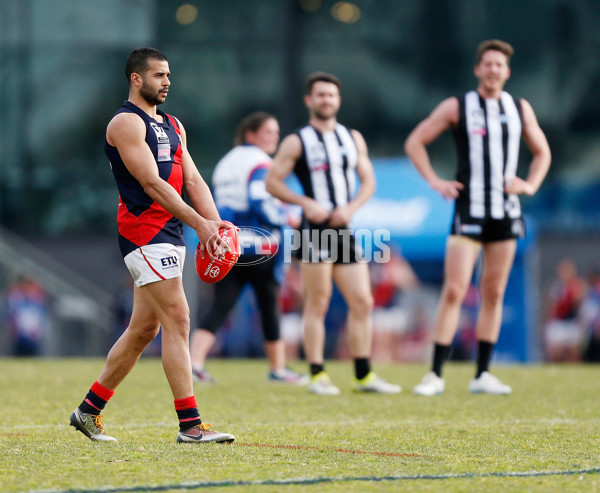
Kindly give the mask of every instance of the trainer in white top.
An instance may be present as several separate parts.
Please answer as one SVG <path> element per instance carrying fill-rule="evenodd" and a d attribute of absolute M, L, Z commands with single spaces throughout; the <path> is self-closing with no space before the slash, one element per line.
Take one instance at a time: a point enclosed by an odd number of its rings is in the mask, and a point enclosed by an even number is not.
<path fill-rule="evenodd" d="M 445 381 L 440 377 L 432 371 L 423 376 L 421 381 L 418 385 L 414 387 L 413 392 L 418 395 L 425 396 L 432 396 L 442 394 L 444 390 L 445 386 Z"/>
<path fill-rule="evenodd" d="M 486 371 L 482 373 L 479 377 L 471 380 L 469 386 L 469 391 L 472 393 L 484 393 L 498 395 L 509 395 L 512 391 L 511 387 L 502 383 L 497 377 Z"/>

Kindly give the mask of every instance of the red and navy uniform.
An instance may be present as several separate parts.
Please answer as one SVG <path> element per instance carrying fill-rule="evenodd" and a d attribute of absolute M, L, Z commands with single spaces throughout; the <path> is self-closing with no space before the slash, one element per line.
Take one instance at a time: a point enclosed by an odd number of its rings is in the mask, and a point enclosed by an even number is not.
<path fill-rule="evenodd" d="M 140 184 L 131 174 L 121 158 L 116 147 L 112 146 L 105 141 L 105 148 L 119 192 L 119 206 L 117 220 L 120 247 L 123 257 L 140 247 L 151 244 L 168 243 L 175 245 L 184 245 L 182 222 L 147 195 Z M 163 124 L 157 121 L 131 102 L 127 101 L 115 114 L 126 113 L 136 113 L 146 124 L 146 142 L 154 156 L 160 177 L 168 183 L 181 195 L 183 186 L 181 131 L 175 118 L 157 109 L 157 113 L 163 117 Z"/>

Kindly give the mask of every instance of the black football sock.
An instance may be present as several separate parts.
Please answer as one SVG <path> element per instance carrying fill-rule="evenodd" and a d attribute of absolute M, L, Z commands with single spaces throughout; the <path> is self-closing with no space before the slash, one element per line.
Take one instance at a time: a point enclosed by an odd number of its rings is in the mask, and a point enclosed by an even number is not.
<path fill-rule="evenodd" d="M 311 362 L 310 367 L 310 372 L 312 376 L 316 375 L 324 371 L 324 364 L 312 364 Z"/>
<path fill-rule="evenodd" d="M 369 359 L 367 358 L 354 358 L 355 375 L 358 380 L 363 379 L 371 371 Z"/>
<path fill-rule="evenodd" d="M 437 376 L 441 378 L 442 368 L 445 363 L 448 359 L 450 354 L 451 349 L 451 345 L 444 345 L 435 343 L 434 348 L 433 363 L 432 370 Z"/>
<path fill-rule="evenodd" d="M 488 371 L 488 369 L 494 344 L 486 341 L 478 341 L 477 369 L 476 378 L 480 377 L 482 373 Z"/>

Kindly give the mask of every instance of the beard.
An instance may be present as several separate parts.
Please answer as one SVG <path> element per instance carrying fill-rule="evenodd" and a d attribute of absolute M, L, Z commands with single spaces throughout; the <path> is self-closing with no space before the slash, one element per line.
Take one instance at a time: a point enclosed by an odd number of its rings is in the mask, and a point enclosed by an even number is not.
<path fill-rule="evenodd" d="M 144 100 L 150 104 L 154 105 L 158 105 L 162 104 L 166 99 L 160 95 L 162 89 L 157 91 L 153 89 L 148 85 L 144 81 L 140 90 L 140 94 Z"/>
<path fill-rule="evenodd" d="M 315 109 L 314 111 L 313 109 L 313 114 L 316 119 L 324 121 L 333 118 L 337 117 L 337 110 L 334 110 L 330 109 L 328 113 L 323 112 L 317 109 Z"/>

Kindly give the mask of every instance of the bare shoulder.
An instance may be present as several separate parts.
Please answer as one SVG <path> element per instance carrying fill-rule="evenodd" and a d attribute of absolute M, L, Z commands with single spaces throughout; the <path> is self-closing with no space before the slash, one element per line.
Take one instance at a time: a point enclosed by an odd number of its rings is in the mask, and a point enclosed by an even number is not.
<path fill-rule="evenodd" d="M 532 107 L 525 99 L 520 99 L 523 128 L 523 135 L 527 143 L 531 146 L 540 146 L 547 149 L 548 145 L 545 136 L 542 130 Z"/>
<path fill-rule="evenodd" d="M 108 125 L 109 128 L 121 129 L 125 129 L 131 126 L 136 127 L 144 127 L 145 129 L 145 124 L 140 116 L 134 113 L 123 112 L 116 115 L 112 118 Z"/>
<path fill-rule="evenodd" d="M 536 116 L 534 111 L 532 107 L 527 100 L 521 98 L 520 101 L 523 123 L 523 128 L 525 133 L 535 132 L 539 128 L 539 124 Z"/>
<path fill-rule="evenodd" d="M 358 149 L 366 149 L 367 145 L 362 133 L 355 129 L 350 129 L 350 132 L 353 139 Z"/>
<path fill-rule="evenodd" d="M 120 113 L 112 118 L 107 127 L 106 134 L 107 141 L 110 145 L 114 145 L 118 142 L 135 138 L 141 136 L 145 136 L 145 132 L 146 130 L 144 121 L 137 115 L 132 113 Z"/>
<path fill-rule="evenodd" d="M 459 107 L 459 102 L 457 97 L 452 96 L 441 101 L 432 113 L 432 116 L 435 116 L 450 123 L 454 124 L 458 123 L 460 110 Z"/>
<path fill-rule="evenodd" d="M 289 157 L 300 157 L 302 153 L 302 143 L 300 138 L 297 134 L 293 133 L 288 135 L 282 140 L 278 150 L 277 155 Z"/>
<path fill-rule="evenodd" d="M 521 109 L 524 119 L 531 118 L 529 117 L 534 117 L 535 119 L 535 113 L 532 107 L 528 101 L 522 98 L 518 101 L 520 101 Z"/>
<path fill-rule="evenodd" d="M 364 142 L 364 138 L 360 131 L 359 131 L 355 129 L 350 129 L 351 136 L 356 140 L 360 140 Z"/>

